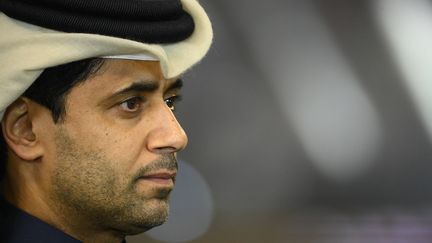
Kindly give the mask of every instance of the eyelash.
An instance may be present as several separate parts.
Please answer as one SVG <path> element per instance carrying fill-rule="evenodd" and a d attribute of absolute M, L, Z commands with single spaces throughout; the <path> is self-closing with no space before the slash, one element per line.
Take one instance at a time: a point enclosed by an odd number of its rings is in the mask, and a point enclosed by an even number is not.
<path fill-rule="evenodd" d="M 176 104 L 182 100 L 182 96 L 180 95 L 175 95 L 173 96 L 172 96 L 164 100 L 166 104 L 171 111 L 174 112 L 176 111 Z"/>
<path fill-rule="evenodd" d="M 145 98 L 138 96 L 127 99 L 119 104 L 119 105 L 124 111 L 132 113 L 139 111 Z M 164 99 L 165 104 L 170 108 L 170 110 L 174 112 L 176 109 L 176 104 L 182 100 L 182 97 L 179 95 L 175 95 L 168 98 Z M 130 107 L 131 103 L 133 106 L 133 108 Z"/>

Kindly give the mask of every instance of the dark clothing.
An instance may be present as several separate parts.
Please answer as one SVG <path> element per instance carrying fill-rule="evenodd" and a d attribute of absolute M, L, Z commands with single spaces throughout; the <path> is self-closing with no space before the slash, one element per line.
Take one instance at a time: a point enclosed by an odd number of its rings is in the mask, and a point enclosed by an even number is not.
<path fill-rule="evenodd" d="M 81 243 L 76 239 L 75 239 L 50 225 L 31 215 L 15 207 L 4 200 L 0 199 L 0 242 L 3 243 Z"/>

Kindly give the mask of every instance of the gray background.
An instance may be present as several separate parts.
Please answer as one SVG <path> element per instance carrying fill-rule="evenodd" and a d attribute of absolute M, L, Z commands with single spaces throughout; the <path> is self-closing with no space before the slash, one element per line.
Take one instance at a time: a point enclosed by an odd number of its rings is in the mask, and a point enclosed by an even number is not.
<path fill-rule="evenodd" d="M 190 207 L 178 221 L 190 225 L 190 229 L 197 229 L 202 215 L 206 215 L 211 224 L 190 242 L 431 242 L 432 234 L 430 230 L 432 158 L 430 138 L 414 97 L 408 90 L 405 76 L 396 61 L 378 19 L 374 1 L 300 0 L 233 1 L 220 0 L 216 1 L 202 1 L 212 20 L 215 33 L 214 44 L 206 59 L 185 76 L 184 99 L 179 107 L 178 117 L 189 136 L 189 147 L 178 156 L 198 171 L 205 183 L 212 201 L 207 208 L 199 209 L 198 199 L 188 203 L 187 193 L 178 193 Z M 156 240 L 151 233 L 129 238 L 130 242 L 168 242 L 181 241 L 177 226 L 161 232 L 162 238 Z M 194 190 L 192 181 L 184 191 Z M 425 54 L 431 53 L 432 48 L 424 50 Z"/>

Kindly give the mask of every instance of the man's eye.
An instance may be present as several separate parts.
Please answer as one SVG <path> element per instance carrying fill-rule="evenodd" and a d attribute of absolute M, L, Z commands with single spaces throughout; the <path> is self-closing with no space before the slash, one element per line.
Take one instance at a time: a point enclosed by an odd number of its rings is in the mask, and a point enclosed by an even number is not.
<path fill-rule="evenodd" d="M 120 103 L 120 107 L 125 111 L 130 112 L 135 112 L 139 110 L 142 104 L 143 100 L 141 97 L 133 97 Z"/>
<path fill-rule="evenodd" d="M 166 99 L 165 100 L 166 105 L 172 110 L 170 111 L 174 111 L 176 110 L 176 106 L 179 101 L 181 100 L 181 96 L 177 95 L 175 96 L 173 96 Z"/>

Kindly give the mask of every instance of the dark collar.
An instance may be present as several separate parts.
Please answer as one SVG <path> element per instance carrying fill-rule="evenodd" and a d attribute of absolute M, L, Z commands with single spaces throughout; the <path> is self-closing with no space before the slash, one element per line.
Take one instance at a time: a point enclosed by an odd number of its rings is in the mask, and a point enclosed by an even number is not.
<path fill-rule="evenodd" d="M 0 223 L 0 239 L 5 240 L 6 243 L 56 243 L 60 242 L 65 243 L 81 243 L 76 239 L 75 239 L 61 231 L 35 217 L 19 209 L 2 199 L 1 198 Z"/>
<path fill-rule="evenodd" d="M 1 208 L 0 213 L 0 239 L 7 243 L 56 243 L 60 242 L 65 243 L 81 243 L 77 240 L 50 225 L 31 215 L 15 207 L 4 200 L 0 199 L 0 204 Z"/>

